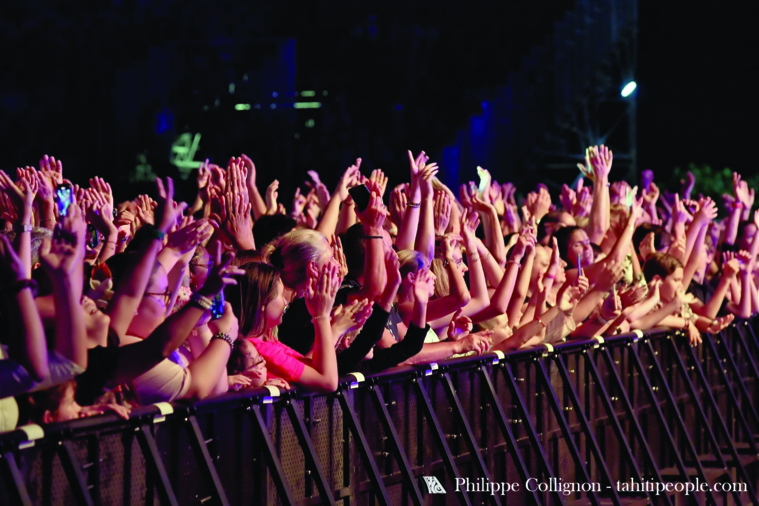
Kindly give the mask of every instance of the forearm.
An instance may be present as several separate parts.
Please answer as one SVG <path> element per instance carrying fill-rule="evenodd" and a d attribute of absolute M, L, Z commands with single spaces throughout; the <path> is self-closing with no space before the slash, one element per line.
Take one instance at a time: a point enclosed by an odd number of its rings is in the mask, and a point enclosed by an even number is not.
<path fill-rule="evenodd" d="M 485 238 L 486 247 L 498 265 L 504 265 L 506 261 L 506 252 L 504 240 L 497 213 L 495 208 L 490 208 L 486 216 L 483 212 L 484 222 L 484 229 L 486 233 Z"/>
<path fill-rule="evenodd" d="M 529 286 L 530 277 L 533 267 L 535 255 L 535 250 L 531 250 L 526 256 L 521 270 L 519 271 L 516 284 L 516 288 L 509 302 L 507 313 L 508 321 L 511 323 L 520 322 L 522 309 Z"/>
<path fill-rule="evenodd" d="M 259 192 L 257 186 L 253 183 L 248 183 L 247 186 L 249 197 L 253 214 L 255 220 L 257 220 L 262 216 L 266 214 L 267 210 L 266 204 L 263 198 Z"/>
<path fill-rule="evenodd" d="M 19 315 L 19 319 L 11 319 L 13 323 L 19 322 L 13 325 L 10 335 L 10 344 L 13 350 L 19 350 L 19 352 L 11 356 L 28 371 L 36 381 L 44 381 L 49 375 L 47 343 L 41 319 L 30 288 L 23 288 L 13 298 L 9 297 L 7 307 L 11 315 Z"/>
<path fill-rule="evenodd" d="M 337 388 L 338 374 L 337 362 L 331 334 L 330 322 L 329 318 L 314 319 L 315 337 L 312 362 L 313 367 L 322 377 L 322 384 L 316 387 L 328 391 L 333 391 Z"/>
<path fill-rule="evenodd" d="M 740 224 L 742 208 L 737 205 L 732 211 L 728 220 L 725 231 L 725 235 L 724 242 L 730 245 L 734 245 L 737 237 L 738 229 Z"/>
<path fill-rule="evenodd" d="M 733 276 L 723 276 L 720 281 L 711 298 L 703 307 L 699 313 L 706 317 L 713 320 L 718 314 L 733 278 Z"/>
<path fill-rule="evenodd" d="M 491 299 L 490 303 L 487 308 L 471 317 L 473 322 L 476 323 L 496 317 L 507 312 L 514 290 L 518 274 L 521 266 L 518 260 L 512 260 L 507 263 L 506 271 Z"/>
<path fill-rule="evenodd" d="M 24 266 L 24 275 L 25 279 L 30 279 L 32 274 L 31 255 L 31 230 L 27 231 L 21 231 L 19 230 L 16 235 L 14 247 Z M 18 223 L 21 226 L 32 225 L 32 211 L 31 207 L 23 209 L 23 213 Z"/>
<path fill-rule="evenodd" d="M 687 264 L 685 265 L 682 286 L 686 288 L 689 286 L 696 272 L 705 260 L 704 253 L 705 248 L 704 243 L 704 239 L 706 232 L 706 227 L 702 227 L 694 240 L 694 245 L 689 255 Z"/>
<path fill-rule="evenodd" d="M 83 309 L 80 303 L 81 295 L 71 278 L 66 277 L 53 280 L 53 296 L 56 313 L 56 351 L 68 358 L 84 369 L 87 369 L 87 334 L 84 321 Z"/>
<path fill-rule="evenodd" d="M 396 249 L 399 251 L 407 249 L 414 249 L 418 226 L 419 226 L 421 193 L 417 185 L 412 184 L 409 190 L 407 209 L 405 211 L 403 219 L 399 227 L 396 239 Z"/>
<path fill-rule="evenodd" d="M 387 279 L 386 269 L 384 259 L 384 246 L 382 236 L 382 230 L 369 227 L 364 227 L 364 232 L 366 237 L 373 237 L 373 239 L 365 239 L 365 260 L 363 284 L 360 293 L 359 298 L 365 298 L 371 301 L 378 297 L 382 292 L 385 287 Z"/>
<path fill-rule="evenodd" d="M 696 220 L 694 219 L 687 231 L 686 240 L 685 258 L 690 260 L 695 247 L 699 246 L 703 247 L 705 235 L 707 230 L 708 223 L 703 220 Z M 688 286 L 684 281 L 682 286 Z"/>
<path fill-rule="evenodd" d="M 488 286 L 492 287 L 496 287 L 499 285 L 504 273 L 503 267 L 496 261 L 494 257 L 483 243 L 478 240 L 477 243 L 477 249 L 480 256 L 484 272 Z M 504 260 L 504 266 L 505 264 L 505 258 Z"/>
<path fill-rule="evenodd" d="M 331 237 L 335 232 L 338 218 L 340 210 L 340 206 L 342 202 L 337 192 L 335 192 L 329 202 L 316 229 L 318 231 L 327 237 Z"/>
<path fill-rule="evenodd" d="M 678 308 L 679 301 L 673 300 L 658 310 L 645 315 L 638 319 L 630 322 L 631 328 L 642 330 L 647 330 L 652 328 L 661 322 L 665 318 L 672 315 Z"/>
<path fill-rule="evenodd" d="M 340 209 L 336 231 L 337 235 L 343 234 L 352 226 L 356 223 L 357 219 L 355 208 L 355 204 L 350 201 L 344 201 Z"/>
<path fill-rule="evenodd" d="M 589 220 L 589 224 L 587 232 L 591 242 L 596 244 L 600 243 L 609 227 L 610 214 L 609 213 L 609 204 L 610 200 L 609 196 L 608 181 L 608 177 L 598 177 L 594 183 L 593 198 Z"/>
<path fill-rule="evenodd" d="M 630 246 L 635 228 L 635 219 L 631 216 L 628 220 L 625 228 L 622 234 L 618 238 L 615 244 L 606 260 L 611 261 L 622 262 L 627 254 Z"/>
<path fill-rule="evenodd" d="M 433 206 L 434 202 L 431 194 L 423 198 L 421 202 L 420 221 L 420 225 L 417 232 L 414 249 L 426 257 L 430 262 L 434 256 L 435 234 Z"/>
<path fill-rule="evenodd" d="M 116 247 L 118 239 L 118 229 L 114 226 L 108 228 L 108 233 L 104 235 L 106 236 L 105 242 L 102 247 L 98 257 L 98 263 L 104 263 L 116 253 Z"/>
<path fill-rule="evenodd" d="M 225 385 L 228 385 L 226 374 L 226 367 L 231 351 L 231 346 L 226 342 L 220 339 L 213 339 L 209 344 L 201 356 L 191 362 L 188 367 L 190 374 L 190 388 L 185 397 L 190 398 L 202 399 L 214 394 L 226 392 L 227 388 L 220 392 L 223 378 Z"/>

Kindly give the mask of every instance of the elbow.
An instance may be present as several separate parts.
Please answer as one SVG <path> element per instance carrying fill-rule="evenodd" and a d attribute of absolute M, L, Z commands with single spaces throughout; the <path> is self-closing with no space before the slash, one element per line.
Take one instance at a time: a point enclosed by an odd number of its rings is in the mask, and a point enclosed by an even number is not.
<path fill-rule="evenodd" d="M 472 296 L 468 290 L 462 293 L 459 298 L 459 308 L 466 306 L 472 300 Z"/>
<path fill-rule="evenodd" d="M 336 391 L 338 387 L 338 378 L 336 373 L 333 378 L 331 374 L 330 377 L 323 378 L 323 381 L 318 384 L 313 386 L 311 389 L 318 393 L 332 393 Z"/>

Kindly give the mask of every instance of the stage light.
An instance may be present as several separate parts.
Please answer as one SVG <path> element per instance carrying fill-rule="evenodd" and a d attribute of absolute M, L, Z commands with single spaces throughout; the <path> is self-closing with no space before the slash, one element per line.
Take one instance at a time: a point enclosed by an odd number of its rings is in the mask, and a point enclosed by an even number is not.
<path fill-rule="evenodd" d="M 311 90 L 305 90 L 301 92 L 301 96 L 306 97 L 314 97 L 315 95 L 315 91 Z"/>
<path fill-rule="evenodd" d="M 637 85 L 635 81 L 630 81 L 625 85 L 621 91 L 621 96 L 623 97 L 627 97 L 636 89 Z"/>
<path fill-rule="evenodd" d="M 297 109 L 308 109 L 321 108 L 322 103 L 318 102 L 296 102 L 292 105 Z"/>
<path fill-rule="evenodd" d="M 246 110 L 250 110 L 251 107 L 250 104 L 236 104 L 235 107 L 236 110 L 241 111 Z"/>

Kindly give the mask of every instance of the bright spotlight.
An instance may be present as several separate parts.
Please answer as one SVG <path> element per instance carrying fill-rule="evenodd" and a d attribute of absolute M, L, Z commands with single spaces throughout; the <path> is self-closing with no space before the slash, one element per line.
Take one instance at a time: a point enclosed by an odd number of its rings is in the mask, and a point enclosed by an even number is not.
<path fill-rule="evenodd" d="M 623 97 L 627 97 L 636 89 L 637 85 L 635 81 L 631 81 L 625 85 L 621 91 L 621 96 Z"/>

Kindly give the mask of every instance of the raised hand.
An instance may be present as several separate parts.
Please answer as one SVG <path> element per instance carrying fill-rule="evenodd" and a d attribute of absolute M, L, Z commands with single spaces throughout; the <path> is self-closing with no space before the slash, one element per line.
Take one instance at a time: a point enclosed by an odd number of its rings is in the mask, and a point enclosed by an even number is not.
<path fill-rule="evenodd" d="M 0 191 L 4 192 L 11 200 L 17 209 L 24 212 L 31 212 L 32 205 L 37 191 L 37 179 L 30 180 L 23 178 L 19 180 L 18 184 L 15 184 L 5 172 L 0 170 Z"/>
<path fill-rule="evenodd" d="M 331 317 L 331 324 L 334 338 L 338 340 L 347 333 L 361 328 L 372 313 L 373 305 L 368 299 L 356 300 L 346 306 L 340 305 L 332 309 Z"/>
<path fill-rule="evenodd" d="M 684 198 L 689 199 L 693 190 L 696 180 L 695 175 L 690 171 L 688 171 L 685 180 L 681 180 L 681 188 L 682 194 Z"/>
<path fill-rule="evenodd" d="M 265 198 L 267 210 L 266 215 L 273 215 L 277 213 L 278 206 L 277 204 L 279 181 L 275 179 L 267 188 L 265 195 Z"/>
<path fill-rule="evenodd" d="M 444 235 L 446 230 L 447 230 L 450 219 L 452 204 L 451 199 L 446 192 L 439 191 L 435 191 L 434 208 L 434 224 L 436 236 Z"/>
<path fill-rule="evenodd" d="M 608 178 L 612 166 L 613 156 L 612 151 L 602 144 L 600 147 L 595 146 L 588 148 L 589 160 L 592 165 L 594 173 L 596 178 Z"/>
<path fill-rule="evenodd" d="M 309 285 L 306 291 L 305 300 L 308 311 L 312 318 L 329 318 L 336 294 L 340 284 L 340 278 L 338 272 L 338 266 L 333 263 L 329 263 L 321 268 L 315 277 L 310 274 Z"/>
<path fill-rule="evenodd" d="M 644 300 L 648 293 L 648 287 L 644 284 L 637 284 L 631 285 L 619 292 L 619 294 L 623 307 L 630 307 Z"/>
<path fill-rule="evenodd" d="M 333 254 L 333 258 L 337 261 L 340 267 L 339 268 L 338 274 L 340 278 L 344 278 L 348 273 L 348 267 L 341 240 L 338 236 L 334 235 L 331 238 L 330 242 Z"/>
<path fill-rule="evenodd" d="M 341 201 L 345 201 L 349 197 L 348 189 L 358 184 L 358 180 L 360 173 L 361 158 L 357 158 L 356 163 L 352 165 L 346 170 L 338 183 L 334 193 Z"/>
<path fill-rule="evenodd" d="M 375 169 L 372 173 L 369 180 L 375 183 L 377 189 L 380 197 L 383 197 L 387 186 L 388 180 L 384 173 L 381 169 Z"/>
<path fill-rule="evenodd" d="M 402 222 L 405 215 L 408 201 L 405 185 L 396 186 L 391 193 L 390 200 L 390 220 L 399 227 Z"/>
<path fill-rule="evenodd" d="M 53 182 L 52 186 L 54 187 L 63 183 L 62 170 L 62 164 L 60 160 L 56 160 L 55 157 L 51 157 L 46 154 L 39 161 L 40 171 L 44 173 L 46 177 L 50 178 Z"/>
<path fill-rule="evenodd" d="M 565 284 L 560 291 L 557 297 L 557 303 L 559 310 L 565 313 L 571 313 L 579 302 L 589 289 L 589 280 L 583 275 L 579 275 L 574 285 L 569 286 Z"/>
<path fill-rule="evenodd" d="M 155 211 L 155 228 L 166 233 L 175 225 L 182 216 L 183 211 L 187 207 L 186 203 L 182 202 L 175 205 L 173 198 L 174 196 L 174 189 L 173 180 L 167 176 L 165 185 L 161 179 L 157 178 L 156 180 L 158 191 L 158 199 Z"/>
<path fill-rule="evenodd" d="M 416 302 L 426 304 L 434 289 L 434 284 L 435 278 L 429 267 L 423 267 L 417 274 L 414 280 L 413 291 Z"/>
<path fill-rule="evenodd" d="M 532 192 L 527 195 L 526 205 L 532 217 L 539 221 L 550 211 L 551 203 L 550 195 L 547 188 L 542 183 L 539 187 L 537 192 Z"/>
<path fill-rule="evenodd" d="M 245 271 L 237 267 L 230 265 L 235 255 L 229 252 L 222 257 L 221 243 L 217 242 L 209 251 L 213 265 L 204 284 L 198 292 L 202 295 L 211 298 L 215 296 L 220 292 L 228 285 L 236 285 L 237 281 L 232 277 L 245 274 Z M 231 308 L 229 313 L 232 313 Z"/>
<path fill-rule="evenodd" d="M 200 244 L 210 239 L 213 232 L 213 228 L 206 218 L 193 222 L 190 217 L 186 217 L 181 227 L 169 234 L 166 247 L 171 248 L 182 254 L 192 251 Z"/>
<path fill-rule="evenodd" d="M 365 229 L 380 231 L 384 224 L 386 217 L 389 213 L 384 205 L 380 196 L 375 188 L 371 192 L 369 204 L 365 210 L 356 213 L 362 224 L 364 225 Z"/>
<path fill-rule="evenodd" d="M 228 193 L 221 197 L 222 208 L 224 209 L 224 217 L 222 226 L 234 243 L 237 248 L 244 249 L 254 249 L 255 245 L 252 232 L 251 209 L 251 205 L 239 192 L 233 195 Z"/>
<path fill-rule="evenodd" d="M 1 269 L 0 271 L 6 290 L 17 282 L 27 278 L 27 272 L 23 262 L 13 247 L 6 234 L 0 235 L 0 258 L 3 260 L 0 264 Z"/>
<path fill-rule="evenodd" d="M 473 327 L 472 320 L 466 316 L 462 316 L 463 307 L 454 314 L 448 326 L 447 333 L 448 339 L 456 341 L 464 338 L 469 335 Z"/>
<path fill-rule="evenodd" d="M 299 187 L 297 187 L 293 198 L 292 209 L 290 216 L 296 220 L 303 215 L 307 201 L 307 196 L 302 194 Z"/>
<path fill-rule="evenodd" d="M 53 232 L 52 240 L 43 242 L 41 253 L 41 266 L 50 276 L 71 276 L 84 260 L 85 252 L 85 244 L 86 224 L 78 204 L 70 204 L 67 216 L 60 218 Z"/>
<path fill-rule="evenodd" d="M 600 314 L 603 319 L 610 321 L 615 319 L 620 316 L 623 308 L 621 298 L 615 289 L 607 297 L 602 304 L 600 310 Z"/>
<path fill-rule="evenodd" d="M 719 318 L 714 319 L 704 331 L 711 334 L 716 334 L 720 332 L 729 326 L 733 321 L 736 315 L 730 314 Z"/>

